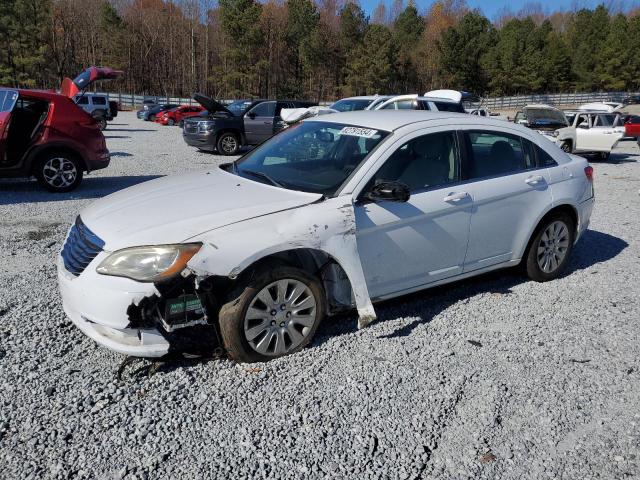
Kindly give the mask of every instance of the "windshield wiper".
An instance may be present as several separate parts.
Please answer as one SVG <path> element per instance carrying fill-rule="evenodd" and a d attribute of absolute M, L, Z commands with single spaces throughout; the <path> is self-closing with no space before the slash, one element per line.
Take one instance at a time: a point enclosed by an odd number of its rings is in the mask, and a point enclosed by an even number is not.
<path fill-rule="evenodd" d="M 246 173 L 252 175 L 256 177 L 262 178 L 266 180 L 273 185 L 281 188 L 285 188 L 282 184 L 272 178 L 267 174 L 263 172 L 251 170 L 243 169 L 244 170 L 239 170 L 239 173 Z"/>

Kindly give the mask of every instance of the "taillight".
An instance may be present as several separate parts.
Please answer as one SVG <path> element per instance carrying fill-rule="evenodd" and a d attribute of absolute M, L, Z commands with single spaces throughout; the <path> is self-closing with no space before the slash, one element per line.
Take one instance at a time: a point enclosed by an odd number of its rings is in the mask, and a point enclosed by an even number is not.
<path fill-rule="evenodd" d="M 590 166 L 588 166 L 584 168 L 585 175 L 590 182 L 593 182 L 593 168 Z"/>

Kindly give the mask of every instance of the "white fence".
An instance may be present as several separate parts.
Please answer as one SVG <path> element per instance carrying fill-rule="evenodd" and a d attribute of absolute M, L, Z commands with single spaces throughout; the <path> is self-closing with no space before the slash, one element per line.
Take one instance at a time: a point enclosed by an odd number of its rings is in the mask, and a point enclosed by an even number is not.
<path fill-rule="evenodd" d="M 483 105 L 490 109 L 498 110 L 503 109 L 515 109 L 531 103 L 541 103 L 559 106 L 576 105 L 593 102 L 612 101 L 619 102 L 624 98 L 630 95 L 640 95 L 636 92 L 595 92 L 593 93 L 575 93 L 543 94 L 525 95 L 502 97 L 485 97 L 483 100 Z M 190 105 L 198 105 L 192 98 L 183 98 L 160 96 L 135 95 L 126 93 L 108 93 L 109 99 L 118 102 L 124 107 L 134 108 L 143 104 L 144 99 L 152 99 L 159 103 L 170 103 Z M 330 102 L 320 102 L 320 104 L 326 105 Z M 228 102 L 232 100 L 222 100 Z"/>

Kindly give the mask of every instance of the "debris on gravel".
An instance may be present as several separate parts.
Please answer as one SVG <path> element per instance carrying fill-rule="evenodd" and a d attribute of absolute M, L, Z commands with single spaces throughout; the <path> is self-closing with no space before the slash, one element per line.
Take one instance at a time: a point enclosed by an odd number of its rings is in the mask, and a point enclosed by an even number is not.
<path fill-rule="evenodd" d="M 365 330 L 357 330 L 353 314 L 330 319 L 321 326 L 311 346 L 296 354 L 259 365 L 239 365 L 225 359 L 178 361 L 155 366 L 152 376 L 137 370 L 145 364 L 129 366 L 118 381 L 117 371 L 124 358 L 95 344 L 70 323 L 64 314 L 57 289 L 55 259 L 76 213 L 94 199 L 157 176 L 213 167 L 227 158 L 198 152 L 184 145 L 179 129 L 136 120 L 134 113 L 121 113 L 105 132 L 113 158 L 110 168 L 88 175 L 78 190 L 61 195 L 42 191 L 35 182 L 0 181 L 0 477 L 10 479 L 329 478 L 586 479 L 640 478 L 640 196 L 640 154 L 635 143 L 625 141 L 606 163 L 594 162 L 597 202 L 589 229 L 577 245 L 566 275 L 553 282 L 533 283 L 512 269 L 422 292 L 376 306 L 380 319 Z"/>

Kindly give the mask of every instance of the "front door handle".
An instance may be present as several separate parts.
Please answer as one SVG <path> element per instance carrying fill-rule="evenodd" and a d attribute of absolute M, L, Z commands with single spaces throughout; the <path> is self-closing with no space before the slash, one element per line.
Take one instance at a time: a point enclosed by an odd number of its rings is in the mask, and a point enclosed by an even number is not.
<path fill-rule="evenodd" d="M 262 123 L 266 124 L 264 125 L 270 125 L 273 123 L 271 122 L 266 121 Z"/>
<path fill-rule="evenodd" d="M 524 181 L 529 185 L 536 185 L 540 184 L 544 182 L 544 177 L 540 175 L 532 175 L 534 176 L 530 176 Z"/>
<path fill-rule="evenodd" d="M 470 195 L 466 192 L 458 192 L 456 193 L 452 193 L 444 197 L 443 201 L 446 202 L 457 202 L 467 198 Z"/>

